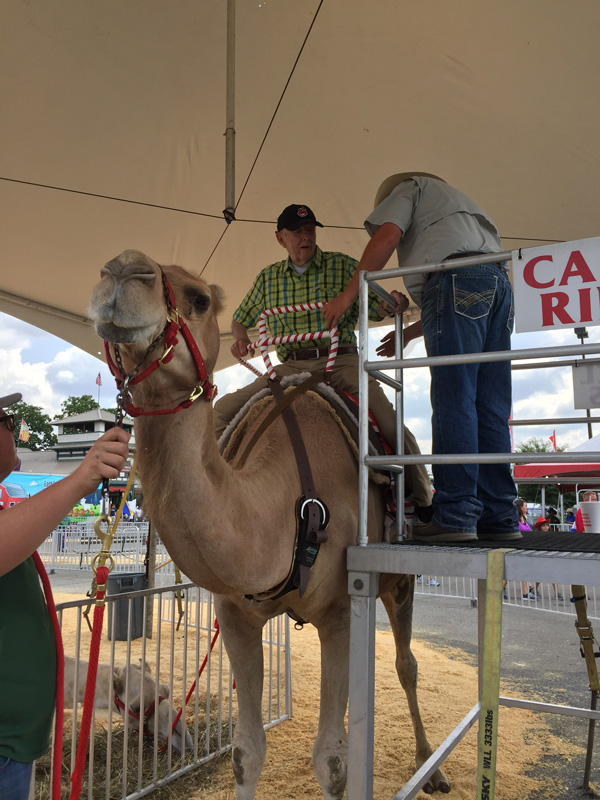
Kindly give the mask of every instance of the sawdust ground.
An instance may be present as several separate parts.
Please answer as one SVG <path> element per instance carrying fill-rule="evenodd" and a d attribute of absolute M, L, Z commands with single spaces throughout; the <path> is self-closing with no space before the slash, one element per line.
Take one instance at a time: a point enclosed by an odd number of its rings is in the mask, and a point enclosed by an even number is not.
<path fill-rule="evenodd" d="M 291 629 L 293 692 L 293 718 L 267 731 L 267 756 L 255 800 L 271 800 L 275 797 L 295 800 L 322 797 L 312 768 L 311 755 L 317 728 L 320 678 L 320 649 L 316 630 L 308 625 L 302 631 Z M 376 659 L 374 800 L 386 800 L 396 794 L 414 771 L 414 740 L 408 707 L 394 669 L 395 651 L 392 633 L 376 631 Z M 525 710 L 500 708 L 499 717 L 499 747 L 497 767 L 496 800 L 522 800 L 531 796 L 544 797 L 545 780 L 529 777 L 541 761 L 558 757 L 564 761 L 580 755 L 582 750 L 553 735 L 541 716 Z M 415 640 L 412 647 L 419 664 L 419 698 L 424 724 L 434 750 L 449 734 L 477 701 L 477 671 L 468 655 L 451 648 L 439 649 Z M 167 797 L 196 800 L 208 797 L 212 800 L 235 800 L 235 786 L 229 758 L 225 757 L 215 763 L 200 781 L 193 773 L 169 785 Z M 446 760 L 443 768 L 452 785 L 451 800 L 471 800 L 475 795 L 477 728 L 475 724 Z M 66 616 L 62 625 L 65 641 L 72 641 L 72 624 Z M 554 777 L 550 798 L 561 789 Z M 72 599 L 72 595 L 55 596 L 57 603 Z M 511 687 L 503 684 L 502 694 L 512 695 Z M 154 796 L 163 797 L 160 789 Z"/>
<path fill-rule="evenodd" d="M 315 629 L 307 626 L 300 632 L 292 630 L 293 719 L 267 731 L 267 757 L 256 796 L 258 800 L 270 800 L 274 797 L 298 800 L 322 797 L 311 764 L 312 747 L 317 730 L 317 709 L 320 665 L 318 637 Z M 395 650 L 392 633 L 380 631 L 376 633 L 376 698 L 374 800 L 393 797 L 414 772 L 414 739 L 407 705 L 394 668 Z M 437 748 L 477 701 L 477 671 L 459 651 L 448 648 L 441 652 L 421 642 L 413 642 L 413 650 L 419 664 L 419 695 L 422 715 L 431 745 Z M 562 760 L 581 752 L 550 733 L 540 716 L 529 711 L 501 708 L 499 716 L 499 739 L 502 744 L 498 754 L 496 800 L 523 800 L 544 788 L 545 782 L 526 775 L 544 757 L 560 756 Z M 475 795 L 477 728 L 475 724 L 442 766 L 452 785 L 450 797 L 454 800 L 471 800 Z M 188 795 L 195 800 L 209 796 L 212 800 L 235 800 L 235 790 L 229 763 L 221 763 L 213 779 L 213 786 Z M 508 686 L 502 686 L 503 694 L 513 694 Z"/>

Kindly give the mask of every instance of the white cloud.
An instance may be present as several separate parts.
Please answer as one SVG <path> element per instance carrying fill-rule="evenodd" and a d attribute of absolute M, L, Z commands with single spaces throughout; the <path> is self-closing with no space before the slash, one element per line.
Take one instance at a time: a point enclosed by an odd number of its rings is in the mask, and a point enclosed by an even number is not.
<path fill-rule="evenodd" d="M 96 358 L 61 340 L 7 315 L 0 314 L 0 340 L 2 344 L 0 351 L 1 379 L 0 392 L 4 394 L 13 391 L 21 392 L 25 403 L 39 407 L 52 418 L 59 412 L 62 403 L 69 396 L 91 395 L 97 399 L 96 377 L 99 371 L 108 379 L 108 368 Z M 101 404 L 115 405 L 112 401 L 107 403 L 101 398 Z"/>
<path fill-rule="evenodd" d="M 0 394 L 21 391 L 25 402 L 41 407 L 51 418 L 60 411 L 61 403 L 69 397 L 89 394 L 97 400 L 98 388 L 95 382 L 97 374 L 101 373 L 103 384 L 100 390 L 100 405 L 114 407 L 116 393 L 114 380 L 103 362 L 57 338 L 4 314 L 0 314 Z M 564 426 L 545 424 L 513 427 L 515 445 L 531 437 L 546 438 L 556 429 L 558 445 L 576 446 L 588 438 L 585 412 L 573 410 L 573 392 L 570 366 L 532 369 L 513 369 L 513 416 L 515 420 L 582 416 L 582 424 Z M 404 411 L 406 423 L 418 439 L 423 452 L 431 452 L 431 408 L 429 398 L 429 371 L 426 367 L 404 370 Z M 579 341 L 571 329 L 551 332 L 518 334 L 513 337 L 513 349 L 569 345 L 577 345 Z M 256 376 L 240 364 L 218 372 L 215 377 L 220 397 L 252 382 Z M 392 328 L 382 327 L 369 331 L 369 358 L 376 359 L 375 350 L 378 341 Z M 407 353 L 408 357 L 425 356 L 424 344 L 420 341 L 413 344 Z M 600 327 L 589 328 L 587 343 L 600 342 Z M 250 362 L 264 373 L 263 360 L 258 357 Z M 394 390 L 384 386 L 384 390 L 391 400 Z M 549 364 L 548 359 L 536 360 L 537 365 Z"/>

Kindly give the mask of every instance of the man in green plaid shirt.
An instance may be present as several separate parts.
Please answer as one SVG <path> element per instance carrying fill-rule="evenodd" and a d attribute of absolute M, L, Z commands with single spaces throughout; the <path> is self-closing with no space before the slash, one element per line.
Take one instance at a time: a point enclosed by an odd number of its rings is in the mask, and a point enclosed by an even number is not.
<path fill-rule="evenodd" d="M 288 257 L 263 269 L 233 315 L 232 327 L 233 343 L 231 352 L 237 359 L 254 354 L 249 334 L 263 310 L 282 306 L 329 301 L 343 291 L 356 271 L 358 261 L 343 253 L 322 251 L 316 244 L 316 227 L 323 227 L 309 207 L 304 205 L 289 205 L 278 218 L 276 236 L 278 242 L 288 252 Z M 338 322 L 339 346 L 334 368 L 328 377 L 331 385 L 358 397 L 358 354 L 355 330 L 360 312 L 357 298 Z M 330 342 L 328 338 L 277 346 L 276 351 L 281 363 L 274 368 L 278 376 L 325 370 Z M 273 337 L 307 333 L 328 329 L 321 310 L 269 316 L 268 323 Z M 261 377 L 248 386 L 225 396 L 215 404 L 215 426 L 218 438 L 238 412 L 253 395 L 268 386 L 267 377 Z M 385 439 L 395 446 L 395 411 L 377 381 L 369 377 L 369 408 L 376 419 Z M 420 511 L 420 517 L 428 519 L 433 495 L 424 466 L 406 465 L 406 494 L 411 492 Z M 408 304 L 407 297 L 394 290 L 392 294 L 397 305 L 393 308 L 381 301 L 374 293 L 370 293 L 369 318 L 377 320 L 403 312 Z M 421 452 L 412 433 L 404 427 L 404 448 L 406 453 L 415 454 Z"/>

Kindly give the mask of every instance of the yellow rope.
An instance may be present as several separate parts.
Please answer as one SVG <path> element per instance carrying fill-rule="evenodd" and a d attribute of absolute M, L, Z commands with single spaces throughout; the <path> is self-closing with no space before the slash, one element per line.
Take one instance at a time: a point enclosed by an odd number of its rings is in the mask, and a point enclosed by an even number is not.
<path fill-rule="evenodd" d="M 91 565 L 94 575 L 90 592 L 91 597 L 97 597 L 97 589 L 104 591 L 105 585 L 99 587 L 96 582 L 96 577 L 97 569 L 104 566 L 108 560 L 108 572 L 110 572 L 114 566 L 114 559 L 110 551 L 125 504 L 134 479 L 137 466 L 137 456 L 135 456 L 131 471 L 111 528 L 110 523 L 110 518 L 105 514 L 98 518 L 94 525 L 94 530 L 102 544 L 101 550 L 92 559 Z M 96 599 L 98 605 L 104 604 L 104 599 L 100 600 Z M 106 524 L 106 530 L 102 530 L 102 524 Z"/>

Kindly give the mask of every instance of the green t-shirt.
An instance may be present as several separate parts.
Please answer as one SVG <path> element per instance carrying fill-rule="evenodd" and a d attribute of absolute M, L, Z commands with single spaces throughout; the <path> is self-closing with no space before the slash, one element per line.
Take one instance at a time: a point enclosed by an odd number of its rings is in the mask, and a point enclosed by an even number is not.
<path fill-rule="evenodd" d="M 48 749 L 55 702 L 56 652 L 53 627 L 48 613 L 34 560 L 30 558 L 0 578 L 0 684 L 3 688 L 0 697 L 0 755 L 25 763 L 31 762 L 42 756 Z"/>

